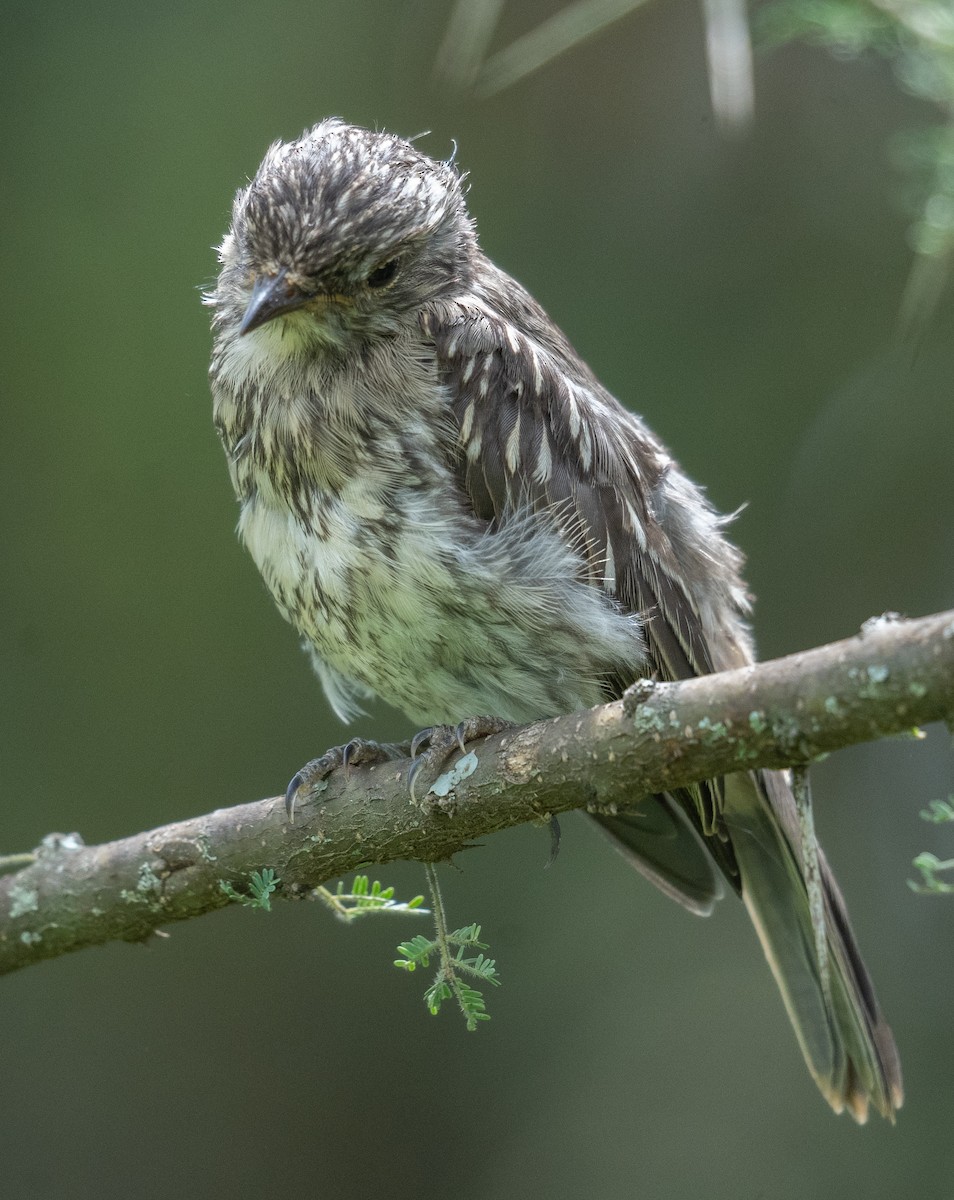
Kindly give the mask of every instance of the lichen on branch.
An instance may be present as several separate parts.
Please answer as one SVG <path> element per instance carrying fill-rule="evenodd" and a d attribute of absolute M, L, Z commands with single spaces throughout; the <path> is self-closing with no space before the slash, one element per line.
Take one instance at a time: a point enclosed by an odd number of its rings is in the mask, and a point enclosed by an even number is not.
<path fill-rule="evenodd" d="M 219 909 L 257 873 L 278 880 L 272 899 L 300 897 L 360 866 L 398 860 L 443 861 L 490 833 L 572 809 L 631 805 L 634 798 L 744 769 L 801 765 L 845 746 L 897 734 L 936 720 L 954 724 L 954 611 L 912 620 L 885 618 L 869 622 L 855 638 L 741 669 L 673 683 L 639 682 L 620 701 L 498 734 L 472 746 L 478 766 L 443 796 L 428 794 L 419 805 L 411 802 L 407 785 L 408 762 L 396 761 L 336 772 L 300 803 L 294 825 L 289 825 L 282 797 L 241 804 L 101 845 L 85 846 L 77 835 L 48 835 L 26 866 L 21 855 L 6 861 L 18 870 L 0 877 L 0 973 L 110 940 L 144 941 L 167 924 Z"/>

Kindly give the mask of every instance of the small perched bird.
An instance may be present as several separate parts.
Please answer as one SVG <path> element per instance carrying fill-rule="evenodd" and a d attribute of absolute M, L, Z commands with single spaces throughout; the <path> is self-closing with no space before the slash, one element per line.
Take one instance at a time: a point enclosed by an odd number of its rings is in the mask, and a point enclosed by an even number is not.
<path fill-rule="evenodd" d="M 329 119 L 288 143 L 273 143 L 251 183 L 237 194 L 215 289 L 211 375 L 215 420 L 240 506 L 239 531 L 284 617 L 303 634 L 332 709 L 347 721 L 375 694 L 425 726 L 485 714 L 521 724 L 609 701 L 642 676 L 671 681 L 753 662 L 740 554 L 723 535 L 725 523 L 647 427 L 604 389 L 540 305 L 481 252 L 457 170 L 398 137 Z M 839 889 L 819 850 L 824 932 L 813 928 L 797 807 L 785 774 L 761 770 L 635 801 L 633 811 L 595 816 L 642 874 L 694 913 L 708 914 L 725 878 L 746 903 L 810 1071 L 831 1107 L 865 1121 L 869 1105 L 890 1119 L 903 1098 L 897 1053 L 854 939 Z"/>

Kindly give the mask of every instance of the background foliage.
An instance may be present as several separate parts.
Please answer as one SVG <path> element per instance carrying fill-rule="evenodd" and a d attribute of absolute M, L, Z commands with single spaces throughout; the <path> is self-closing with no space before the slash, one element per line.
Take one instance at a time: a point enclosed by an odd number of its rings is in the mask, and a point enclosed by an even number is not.
<path fill-rule="evenodd" d="M 734 532 L 748 554 L 763 657 L 842 637 L 885 608 L 922 614 L 954 603 L 954 343 L 949 290 L 914 347 L 893 338 L 911 265 L 909 184 L 892 165 L 893 136 L 937 120 L 936 108 L 903 92 L 877 55 L 834 60 L 818 47 L 788 45 L 756 58 L 757 118 L 747 139 L 720 139 L 708 100 L 700 10 L 687 0 L 658 0 L 500 95 L 479 101 L 431 81 L 449 7 L 438 0 L 109 3 L 8 4 L 0 47 L 4 170 L 0 633 L 0 849 L 26 849 L 52 828 L 103 840 L 194 812 L 277 792 L 302 762 L 344 735 L 232 532 L 236 513 L 209 414 L 207 313 L 198 304 L 235 191 L 270 143 L 332 113 L 414 135 L 436 156 L 458 143 L 485 249 L 543 300 L 607 384 L 651 422 L 723 510 L 749 503 Z M 925 847 L 949 856 L 949 830 L 919 822 L 917 811 L 954 790 L 948 736 L 935 730 L 925 743 L 895 742 L 841 753 L 814 772 L 818 822 L 903 1053 L 909 1099 L 896 1129 L 836 1121 L 814 1093 L 742 907 L 727 901 L 709 922 L 691 919 L 639 881 L 582 821 L 566 821 L 562 854 L 547 873 L 548 833 L 523 828 L 463 857 L 442 878 L 454 922 L 480 921 L 508 985 L 493 994 L 493 1021 L 470 1036 L 450 1013 L 435 1021 L 391 964 L 396 943 L 420 930 L 396 917 L 346 929 L 316 906 L 277 905 L 268 917 L 236 906 L 143 949 L 118 946 L 47 964 L 4 981 L 0 1158 L 5 1184 L 25 1197 L 249 1196 L 266 1190 L 328 1197 L 345 1189 L 391 1195 L 777 1198 L 854 1193 L 877 1198 L 950 1189 L 954 906 L 907 889 L 911 858 Z M 505 9 L 494 44 L 504 45 L 559 8 L 557 0 L 524 0 Z M 404 737 L 406 724 L 382 710 L 356 732 Z M 388 872 L 403 897 L 422 890 L 418 866 Z"/>

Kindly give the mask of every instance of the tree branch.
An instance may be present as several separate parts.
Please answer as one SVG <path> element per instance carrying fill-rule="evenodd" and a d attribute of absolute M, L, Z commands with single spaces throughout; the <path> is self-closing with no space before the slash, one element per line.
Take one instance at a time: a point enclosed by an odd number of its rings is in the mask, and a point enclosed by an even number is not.
<path fill-rule="evenodd" d="M 476 745 L 477 769 L 440 800 L 430 793 L 420 806 L 410 803 L 406 762 L 337 771 L 299 806 L 294 826 L 288 824 L 281 797 L 239 805 L 106 844 L 86 847 L 75 835 L 49 835 L 32 864 L 0 879 L 0 973 L 109 940 L 143 941 L 166 923 L 194 917 L 229 904 L 220 882 L 244 889 L 251 871 L 271 866 L 281 881 L 276 895 L 293 899 L 364 864 L 397 860 L 442 861 L 491 832 L 571 809 L 632 804 L 634 798 L 742 769 L 795 766 L 851 744 L 895 734 L 938 719 L 954 725 L 954 611 L 920 619 L 871 621 L 855 638 L 750 667 L 675 683 L 638 683 L 621 701 L 499 734 Z"/>

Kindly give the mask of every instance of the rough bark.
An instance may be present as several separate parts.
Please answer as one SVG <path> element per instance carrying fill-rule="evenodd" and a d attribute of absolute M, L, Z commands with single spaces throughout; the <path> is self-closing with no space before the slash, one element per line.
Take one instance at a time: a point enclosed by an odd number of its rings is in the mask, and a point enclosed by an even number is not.
<path fill-rule="evenodd" d="M 220 810 L 106 844 L 88 847 L 69 836 L 49 835 L 30 864 L 0 879 L 0 973 L 109 940 L 143 941 L 165 924 L 194 917 L 229 904 L 221 880 L 243 890 L 252 871 L 272 867 L 281 881 L 275 897 L 294 898 L 363 864 L 382 864 L 397 859 L 441 861 L 491 832 L 572 809 L 632 804 L 637 797 L 741 769 L 793 766 L 852 744 L 902 732 L 934 720 L 954 724 L 954 611 L 914 620 L 877 619 L 854 638 L 740 670 L 674 683 L 639 683 L 620 701 L 496 735 L 474 745 L 478 767 L 441 799 L 425 791 L 430 779 L 414 784 L 421 804 L 409 801 L 406 761 L 336 772 L 299 806 L 294 825 L 288 822 L 281 797 Z"/>

